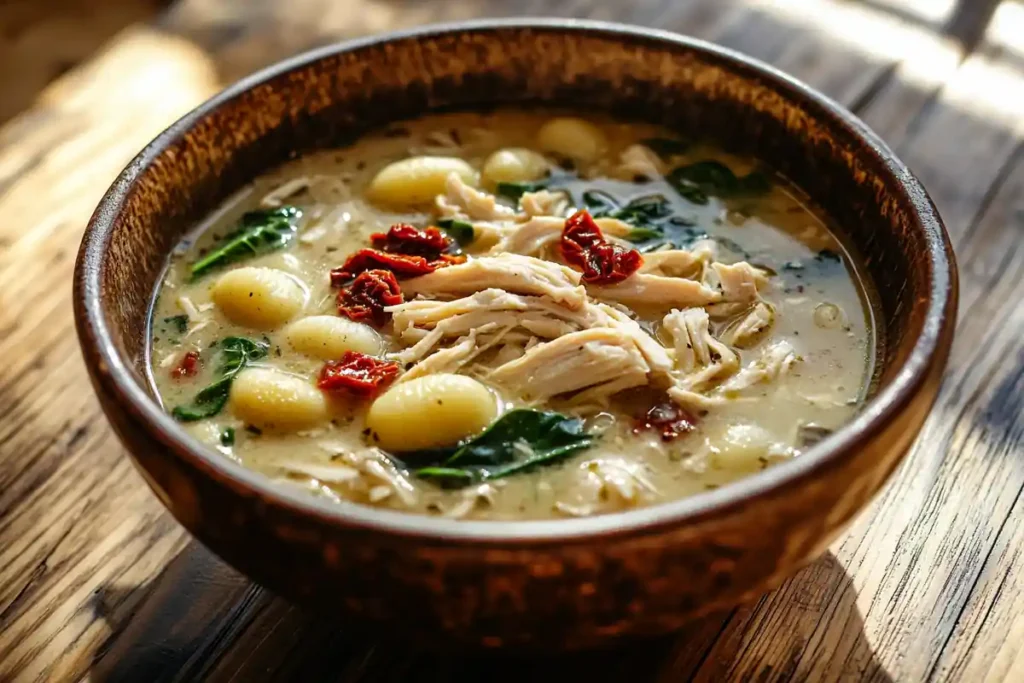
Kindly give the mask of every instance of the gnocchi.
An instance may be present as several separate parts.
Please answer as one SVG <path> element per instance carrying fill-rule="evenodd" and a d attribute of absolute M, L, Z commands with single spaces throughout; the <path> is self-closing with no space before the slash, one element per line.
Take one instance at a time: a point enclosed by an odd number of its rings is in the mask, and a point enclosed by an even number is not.
<path fill-rule="evenodd" d="M 285 331 L 287 341 L 291 348 L 304 355 L 323 360 L 332 360 L 340 358 L 346 351 L 354 351 L 369 355 L 380 355 L 384 349 L 384 344 L 379 334 L 369 326 L 341 317 L 330 315 L 319 315 L 302 318 L 290 324 Z"/>
<path fill-rule="evenodd" d="M 750 472 L 762 469 L 767 465 L 769 452 L 773 441 L 771 434 L 757 425 L 739 423 L 728 426 L 711 451 L 711 462 L 719 469 L 742 472 Z"/>
<path fill-rule="evenodd" d="M 221 276 L 213 286 L 210 293 L 213 301 L 221 312 L 233 323 L 262 330 L 272 329 L 280 326 L 292 318 L 305 306 L 306 290 L 296 277 L 276 269 L 256 267 L 242 267 L 228 272 Z"/>
<path fill-rule="evenodd" d="M 559 117 L 550 120 L 541 127 L 537 137 L 538 143 L 543 150 L 571 159 L 592 163 L 604 154 L 608 146 L 608 142 L 603 132 L 593 124 L 582 119 L 570 117 Z"/>
<path fill-rule="evenodd" d="M 500 183 L 517 183 L 534 181 L 544 176 L 548 171 L 549 165 L 544 156 L 532 150 L 524 148 L 508 148 L 496 151 L 487 158 L 482 169 L 482 175 L 485 183 L 492 187 Z"/>
<path fill-rule="evenodd" d="M 238 418 L 261 429 L 286 432 L 312 428 L 328 419 L 328 405 L 324 394 L 306 380 L 272 369 L 254 367 L 241 371 L 232 384 L 229 399 L 230 409 Z"/>
<path fill-rule="evenodd" d="M 371 182 L 367 190 L 367 196 L 376 203 L 394 207 L 407 207 L 428 204 L 433 201 L 436 195 L 444 193 L 446 180 L 451 173 L 455 173 L 467 184 L 475 187 L 478 183 L 476 171 L 464 160 L 452 157 L 430 156 L 418 156 L 391 163 L 378 172 Z"/>
<path fill-rule="evenodd" d="M 370 406 L 366 418 L 366 424 L 373 434 L 373 441 L 386 450 L 409 451 L 446 446 L 483 431 L 498 415 L 498 407 L 496 399 L 489 389 L 477 380 L 463 375 L 437 374 L 413 379 L 397 385 L 382 395 Z"/>

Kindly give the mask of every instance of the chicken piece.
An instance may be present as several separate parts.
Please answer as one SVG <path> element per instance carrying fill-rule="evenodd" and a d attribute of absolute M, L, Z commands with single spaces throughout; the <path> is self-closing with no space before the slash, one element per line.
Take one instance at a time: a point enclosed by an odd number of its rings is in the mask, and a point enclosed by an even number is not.
<path fill-rule="evenodd" d="M 672 249 L 648 253 L 644 255 L 644 262 L 638 272 L 671 277 L 679 277 L 697 280 L 702 280 L 707 265 L 714 260 L 716 252 L 715 243 L 708 240 L 703 240 L 696 243 L 692 250 L 680 250 Z"/>
<path fill-rule="evenodd" d="M 489 374 L 488 380 L 506 387 L 530 401 L 541 401 L 557 395 L 582 392 L 573 398 L 574 404 L 602 400 L 623 389 L 645 385 L 648 380 L 649 367 L 632 338 L 618 329 L 599 327 L 572 333 L 533 347 L 521 357 L 498 367 Z"/>
<path fill-rule="evenodd" d="M 744 390 L 755 385 L 771 381 L 786 373 L 798 359 L 792 344 L 784 340 L 780 340 L 770 344 L 763 349 L 760 358 L 752 362 L 718 388 L 719 393 L 730 395 Z"/>
<path fill-rule="evenodd" d="M 553 216 L 536 216 L 515 228 L 505 231 L 502 239 L 488 253 L 496 255 L 507 253 L 519 254 L 537 257 L 544 253 L 552 246 L 559 242 L 564 227 L 565 219 Z"/>
<path fill-rule="evenodd" d="M 711 265 L 717 276 L 724 300 L 728 302 L 749 303 L 757 300 L 759 289 L 767 285 L 768 279 L 764 272 L 745 262 L 740 262 L 730 265 L 715 262 Z"/>
<path fill-rule="evenodd" d="M 427 375 L 441 373 L 455 373 L 480 352 L 475 333 L 461 339 L 453 346 L 439 351 L 420 361 L 397 379 L 396 384 Z"/>
<path fill-rule="evenodd" d="M 548 253 L 555 258 L 560 258 L 554 250 L 559 244 L 565 224 L 565 218 L 552 216 L 539 216 L 532 218 L 518 227 L 503 230 L 503 239 L 492 248 L 488 254 L 495 255 L 510 253 L 539 257 Z M 626 248 L 632 248 L 632 244 L 621 237 L 633 229 L 627 224 L 616 219 L 596 219 L 599 226 L 604 222 L 608 228 L 602 230 L 608 240 Z"/>
<path fill-rule="evenodd" d="M 708 314 L 701 308 L 689 308 L 682 310 L 674 310 L 663 318 L 663 326 L 675 349 L 676 367 L 682 375 L 675 378 L 675 386 L 687 390 L 698 390 L 706 385 L 712 380 L 736 371 L 739 366 L 738 355 L 710 333 Z"/>
<path fill-rule="evenodd" d="M 722 297 L 720 293 L 709 288 L 699 281 L 689 279 L 638 272 L 630 276 L 623 281 L 612 285 L 590 285 L 587 290 L 593 297 L 617 302 L 631 307 L 650 306 L 661 308 L 683 308 L 702 306 L 720 301 Z"/>
<path fill-rule="evenodd" d="M 739 323 L 734 326 L 723 336 L 723 340 L 733 346 L 744 348 L 750 346 L 758 339 L 772 326 L 775 316 L 774 307 L 765 302 L 758 302 Z"/>
<path fill-rule="evenodd" d="M 501 220 L 511 220 L 516 212 L 511 208 L 498 203 L 495 196 L 478 190 L 467 185 L 459 175 L 453 172 L 446 178 L 446 194 L 437 197 L 436 202 L 438 210 L 443 217 L 458 218 L 465 218 L 488 221 Z"/>
<path fill-rule="evenodd" d="M 583 328 L 608 324 L 608 316 L 603 310 L 589 303 L 576 312 L 545 297 L 522 296 L 495 289 L 490 289 L 453 301 L 416 300 L 387 308 L 392 313 L 394 328 L 402 342 L 412 347 L 392 356 L 401 363 L 415 362 L 428 354 L 445 339 L 465 336 L 474 332 L 521 329 L 536 337 L 551 339 Z"/>
<path fill-rule="evenodd" d="M 525 214 L 530 217 L 552 216 L 564 219 L 569 213 L 572 207 L 571 200 L 565 192 L 544 190 L 529 192 L 523 194 L 520 200 L 520 207 Z"/>
<path fill-rule="evenodd" d="M 503 254 L 498 256 L 476 258 L 461 264 L 438 269 L 432 273 L 407 280 L 402 283 L 403 293 L 408 297 L 420 294 L 436 296 L 445 296 L 469 294 L 488 288 L 500 288 L 512 293 L 542 296 L 546 296 L 572 310 L 582 309 L 587 299 L 585 290 L 580 284 L 581 274 L 568 267 L 534 258 L 515 254 Z"/>
<path fill-rule="evenodd" d="M 633 144 L 626 148 L 620 156 L 619 175 L 625 179 L 632 180 L 638 176 L 649 179 L 657 178 L 663 175 L 664 169 L 663 163 L 656 153 L 646 146 L 639 144 Z"/>
<path fill-rule="evenodd" d="M 622 310 L 606 304 L 595 304 L 596 308 L 607 317 L 606 325 L 617 329 L 631 338 L 649 366 L 652 373 L 668 377 L 673 368 L 673 361 L 667 350 L 647 332 L 641 327 L 639 323 Z"/>

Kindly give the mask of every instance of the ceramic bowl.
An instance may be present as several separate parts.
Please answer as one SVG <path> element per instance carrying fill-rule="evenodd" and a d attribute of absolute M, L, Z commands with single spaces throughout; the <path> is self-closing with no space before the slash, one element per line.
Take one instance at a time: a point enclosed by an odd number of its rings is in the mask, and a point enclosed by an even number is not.
<path fill-rule="evenodd" d="M 266 69 L 218 94 L 163 132 L 132 161 L 105 195 L 85 233 L 75 273 L 74 309 L 85 360 L 104 411 L 151 488 L 183 526 L 220 557 L 261 584 L 293 600 L 437 642 L 484 645 L 589 646 L 623 634 L 657 634 L 677 628 L 689 619 L 755 597 L 818 556 L 881 487 L 910 447 L 932 405 L 948 355 L 955 320 L 957 277 L 950 243 L 933 204 L 912 174 L 864 124 L 829 99 L 767 65 L 708 43 L 658 31 L 589 22 L 534 20 L 447 25 L 365 39 L 316 50 Z M 344 145 L 369 130 L 434 111 L 507 106 L 554 107 L 657 122 L 764 160 L 803 189 L 834 218 L 863 261 L 877 293 L 878 325 L 884 342 L 873 396 L 852 421 L 800 457 L 719 489 L 661 505 L 593 518 L 518 522 L 455 521 L 328 502 L 280 487 L 196 442 L 162 411 L 144 374 L 147 312 L 170 250 L 189 226 L 253 177 L 306 151 Z"/>

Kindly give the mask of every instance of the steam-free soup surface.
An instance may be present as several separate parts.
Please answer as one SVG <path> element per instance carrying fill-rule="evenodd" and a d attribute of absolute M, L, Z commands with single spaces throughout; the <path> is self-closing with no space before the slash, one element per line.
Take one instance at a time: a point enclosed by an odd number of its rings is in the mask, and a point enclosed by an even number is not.
<path fill-rule="evenodd" d="M 304 157 L 255 180 L 195 230 L 173 254 L 152 313 L 152 376 L 166 408 L 202 443 L 279 482 L 323 497 L 424 514 L 498 520 L 593 515 L 689 496 L 792 458 L 852 417 L 867 391 L 875 345 L 866 300 L 850 258 L 800 193 L 752 159 L 737 158 L 655 127 L 559 116 L 503 112 L 436 116 L 390 128 L 346 148 Z"/>

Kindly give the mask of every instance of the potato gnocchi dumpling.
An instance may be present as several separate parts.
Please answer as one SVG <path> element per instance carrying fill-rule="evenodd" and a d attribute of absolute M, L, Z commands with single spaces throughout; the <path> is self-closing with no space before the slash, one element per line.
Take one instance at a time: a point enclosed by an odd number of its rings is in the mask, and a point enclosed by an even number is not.
<path fill-rule="evenodd" d="M 232 323 L 261 330 L 273 329 L 284 324 L 301 311 L 305 303 L 306 291 L 295 277 L 277 269 L 254 267 L 243 267 L 227 272 L 219 277 L 210 292 L 213 302 Z"/>
<path fill-rule="evenodd" d="M 467 184 L 473 186 L 477 185 L 477 173 L 466 161 L 452 157 L 430 156 L 420 156 L 394 162 L 383 168 L 372 180 L 367 190 L 367 195 L 373 202 L 392 207 L 412 207 L 431 203 L 437 195 L 444 192 L 446 179 L 451 173 L 455 173 Z"/>
<path fill-rule="evenodd" d="M 326 397 L 309 381 L 274 369 L 253 367 L 242 371 L 233 381 L 230 393 L 230 409 L 241 420 L 260 429 L 286 432 L 314 427 L 328 420 L 328 403 Z"/>
<path fill-rule="evenodd" d="M 484 164 L 482 173 L 485 183 L 490 187 L 496 187 L 498 183 L 520 183 L 538 180 L 546 175 L 549 168 L 549 164 L 546 158 L 537 152 L 524 148 L 510 148 L 499 150 L 488 157 Z"/>
<path fill-rule="evenodd" d="M 465 375 L 435 374 L 410 380 L 397 385 L 376 399 L 370 407 L 366 419 L 367 428 L 372 429 L 373 441 L 383 449 L 398 451 L 411 451 L 452 445 L 465 438 L 483 431 L 497 417 L 498 407 L 494 394 L 482 383 Z"/>
<path fill-rule="evenodd" d="M 319 315 L 302 318 L 288 325 L 285 331 L 285 336 L 292 349 L 307 356 L 324 360 L 335 360 L 341 358 L 346 351 L 354 351 L 373 356 L 380 355 L 384 348 L 384 343 L 379 334 L 370 326 L 334 315 Z"/>
<path fill-rule="evenodd" d="M 538 133 L 537 142 L 543 150 L 557 154 L 565 158 L 588 162 L 593 162 L 603 155 L 608 147 L 608 141 L 601 129 L 586 120 L 570 117 L 558 117 L 550 120 L 541 127 Z"/>

